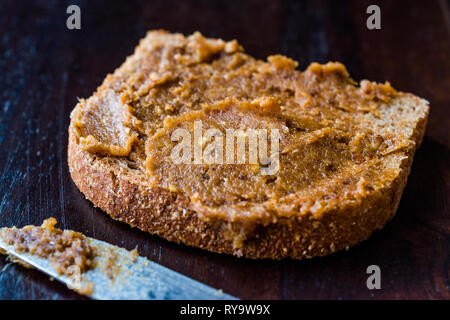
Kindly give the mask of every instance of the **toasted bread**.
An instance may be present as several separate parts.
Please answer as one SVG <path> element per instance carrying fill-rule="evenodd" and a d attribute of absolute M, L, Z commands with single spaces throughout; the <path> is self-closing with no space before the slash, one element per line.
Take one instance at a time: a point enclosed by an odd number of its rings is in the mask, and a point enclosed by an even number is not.
<path fill-rule="evenodd" d="M 79 102 L 72 113 L 69 131 L 68 161 L 73 181 L 90 201 L 115 219 L 170 240 L 216 252 L 246 257 L 279 259 L 287 257 L 298 259 L 325 255 L 357 244 L 382 227 L 394 216 L 411 167 L 413 156 L 424 135 L 429 108 L 428 102 L 411 94 L 398 92 L 388 83 L 378 84 L 364 80 L 357 84 L 351 78 L 341 63 L 312 64 L 303 72 L 296 70 L 297 62 L 283 56 L 270 56 L 265 62 L 247 56 L 238 42 L 204 38 L 199 32 L 187 37 L 162 31 L 151 31 L 140 43 L 133 55 L 105 81 L 91 97 Z M 271 130 L 279 133 L 276 170 L 268 171 L 265 161 L 250 162 L 250 153 L 241 163 L 233 156 L 226 159 L 228 149 L 220 143 L 218 150 L 224 151 L 224 159 L 196 160 L 196 152 L 189 153 L 184 162 L 175 162 L 171 156 L 178 140 L 173 138 L 178 129 L 191 133 L 198 123 L 219 133 L 214 138 L 194 135 L 193 144 L 200 139 L 200 155 L 206 155 L 205 139 L 210 142 L 230 130 Z M 242 151 L 251 152 L 249 144 Z M 276 146 L 272 139 L 268 147 Z"/>

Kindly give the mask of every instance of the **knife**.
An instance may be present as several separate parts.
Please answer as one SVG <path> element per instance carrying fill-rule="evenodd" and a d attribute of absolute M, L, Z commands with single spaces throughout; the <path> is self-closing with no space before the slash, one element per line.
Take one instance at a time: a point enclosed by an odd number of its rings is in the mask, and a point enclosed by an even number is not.
<path fill-rule="evenodd" d="M 82 273 L 69 276 L 58 274 L 51 262 L 46 259 L 27 253 L 16 251 L 13 245 L 6 244 L 0 236 L 0 252 L 4 251 L 9 256 L 11 261 L 16 262 L 29 267 L 33 267 L 45 273 L 51 277 L 65 284 L 70 288 L 93 299 L 106 300 L 236 300 L 237 298 L 169 269 L 138 255 L 134 252 L 89 237 L 85 237 L 89 245 L 96 248 L 96 265 L 105 267 L 96 267 Z M 87 291 L 86 288 L 93 288 Z"/>

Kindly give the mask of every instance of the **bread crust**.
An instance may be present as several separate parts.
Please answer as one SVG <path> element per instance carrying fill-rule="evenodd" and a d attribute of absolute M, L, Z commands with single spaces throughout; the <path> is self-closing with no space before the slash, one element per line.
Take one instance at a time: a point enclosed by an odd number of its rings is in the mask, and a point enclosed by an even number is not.
<path fill-rule="evenodd" d="M 115 162 L 114 158 L 103 158 L 84 151 L 77 142 L 72 123 L 69 128 L 68 162 L 72 179 L 83 194 L 96 206 L 102 209 L 114 219 L 169 240 L 219 253 L 232 254 L 241 257 L 259 259 L 263 258 L 280 259 L 288 257 L 298 259 L 322 256 L 350 247 L 368 238 L 374 231 L 382 228 L 395 214 L 411 167 L 414 153 L 421 142 L 425 131 L 428 109 L 427 102 L 410 94 L 402 94 L 403 99 L 407 98 L 413 105 L 419 106 L 423 114 L 417 121 L 412 137 L 416 144 L 402 161 L 399 175 L 387 187 L 371 192 L 365 197 L 330 210 L 318 217 L 309 212 L 297 216 L 281 217 L 269 224 L 243 217 L 229 221 L 226 217 L 204 217 L 191 208 L 189 199 L 182 194 L 151 186 L 143 173 Z"/>

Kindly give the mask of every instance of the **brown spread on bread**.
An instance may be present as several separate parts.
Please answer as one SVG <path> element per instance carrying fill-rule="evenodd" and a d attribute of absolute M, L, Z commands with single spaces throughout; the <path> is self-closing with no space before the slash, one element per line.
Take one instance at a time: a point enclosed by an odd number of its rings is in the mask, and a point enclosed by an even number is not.
<path fill-rule="evenodd" d="M 79 140 L 87 151 L 108 156 L 125 156 L 135 160 L 139 168 L 148 174 L 154 183 L 165 188 L 187 193 L 198 206 L 214 209 L 216 213 L 250 211 L 255 203 L 266 209 L 276 206 L 281 215 L 313 208 L 318 213 L 333 202 L 346 197 L 357 198 L 367 188 L 373 188 L 387 180 L 392 180 L 398 172 L 396 168 L 384 168 L 382 160 L 398 149 L 410 146 L 411 142 L 393 132 L 384 132 L 376 123 L 384 107 L 397 93 L 390 85 L 363 81 L 358 85 L 351 79 L 345 67 L 341 63 L 311 64 L 304 73 L 296 70 L 297 62 L 280 55 L 271 56 L 265 61 L 256 60 L 242 52 L 242 47 L 234 41 L 227 42 L 204 38 L 199 32 L 187 38 L 178 34 L 172 35 L 162 32 L 153 32 L 144 40 L 150 44 L 141 47 L 113 76 L 108 77 L 94 98 L 81 102 L 85 106 L 72 116 Z M 228 128 L 278 128 L 282 133 L 280 144 L 280 172 L 272 177 L 263 175 L 250 164 L 215 164 L 205 165 L 175 164 L 171 162 L 170 153 L 175 143 L 171 141 L 170 134 L 177 128 L 192 128 L 193 121 L 203 120 L 204 129 L 216 128 L 224 132 Z M 266 112 L 268 99 L 274 112 Z"/>
<path fill-rule="evenodd" d="M 360 241 L 385 224 L 394 214 L 408 174 L 414 152 L 423 137 L 428 111 L 427 102 L 412 95 L 395 91 L 388 82 L 381 84 L 364 80 L 358 83 L 351 79 L 344 65 L 334 62 L 323 64 L 313 63 L 304 71 L 297 70 L 297 62 L 280 55 L 272 55 L 262 62 L 246 54 L 237 42 L 205 38 L 199 32 L 187 37 L 162 31 L 150 31 L 126 62 L 106 79 L 93 96 L 79 102 L 72 114 L 69 142 L 69 164 L 74 182 L 88 198 L 115 218 L 174 241 L 179 241 L 215 251 L 260 258 L 307 257 L 329 253 Z M 171 161 L 171 153 L 178 144 L 173 135 L 179 128 L 192 133 L 198 121 L 204 130 L 213 129 L 224 135 L 228 129 L 279 130 L 279 170 L 271 174 L 261 174 L 267 163 L 199 163 L 192 161 L 177 163 Z M 201 141 L 202 152 L 207 154 L 209 141 Z"/>

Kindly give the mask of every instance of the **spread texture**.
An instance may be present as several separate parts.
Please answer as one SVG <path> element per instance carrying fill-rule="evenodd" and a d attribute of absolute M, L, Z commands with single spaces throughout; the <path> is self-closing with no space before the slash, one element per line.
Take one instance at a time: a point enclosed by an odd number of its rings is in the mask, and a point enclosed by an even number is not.
<path fill-rule="evenodd" d="M 113 76 L 108 77 L 96 96 L 81 104 L 85 105 L 76 116 L 75 128 L 84 148 L 90 152 L 111 156 L 128 156 L 155 184 L 174 191 L 186 193 L 199 210 L 213 208 L 216 213 L 241 212 L 248 214 L 277 209 L 278 213 L 291 214 L 315 204 L 316 212 L 338 199 L 357 197 L 396 177 L 399 168 L 385 168 L 383 161 L 402 148 L 411 148 L 412 141 L 377 124 L 377 120 L 384 117 L 383 110 L 397 93 L 390 85 L 363 81 L 358 85 L 350 78 L 344 66 L 338 63 L 318 64 L 313 62 L 305 72 L 296 71 L 297 62 L 280 55 L 270 56 L 266 62 L 254 59 L 242 52 L 242 47 L 235 41 L 228 42 L 205 38 L 198 33 L 188 37 L 152 31 L 131 58 Z M 249 164 L 174 164 L 169 155 L 176 143 L 170 141 L 174 130 L 181 127 L 191 131 L 194 123 L 201 120 L 205 129 L 215 128 L 224 132 L 228 129 L 264 129 L 277 128 L 281 131 L 279 172 L 270 176 L 262 175 L 259 167 Z"/>
<path fill-rule="evenodd" d="M 12 228 L 6 228 L 0 231 L 0 235 L 6 244 L 14 246 L 16 251 L 27 253 L 48 259 L 52 263 L 59 274 L 71 275 L 70 267 L 74 266 L 78 267 L 80 272 L 85 272 L 93 266 L 93 260 L 95 256 L 95 251 L 88 243 L 84 236 L 80 233 L 69 230 L 62 230 L 54 227 L 57 222 L 55 218 L 49 218 L 43 222 L 42 226 L 26 226 L 22 229 Z"/>
<path fill-rule="evenodd" d="M 280 55 L 269 56 L 266 61 L 258 60 L 246 54 L 237 42 L 206 38 L 197 32 L 187 37 L 162 31 L 151 31 L 140 43 L 136 50 L 114 74 L 108 76 L 92 97 L 80 101 L 72 114 L 70 134 L 84 160 L 89 158 L 90 167 L 101 163 L 116 169 L 108 169 L 108 193 L 119 195 L 125 189 L 124 174 L 131 172 L 136 189 L 127 192 L 147 195 L 156 192 L 183 202 L 184 210 L 204 221 L 227 221 L 234 249 L 243 247 L 251 232 L 257 232 L 257 225 L 267 226 L 281 219 L 321 218 L 326 212 L 352 210 L 358 206 L 379 206 L 378 200 L 382 198 L 391 218 L 408 172 L 411 158 L 423 135 L 428 107 L 426 102 L 408 94 L 398 92 L 388 83 L 377 83 L 364 80 L 358 83 L 351 79 L 344 65 L 334 62 L 323 64 L 313 63 L 304 71 L 297 70 L 297 62 Z M 246 161 L 228 161 L 229 150 L 226 144 L 228 129 L 241 134 L 266 129 L 267 148 L 263 150 L 268 159 L 250 159 L 249 135 L 245 139 Z M 199 146 L 203 161 L 197 161 L 197 151 L 188 149 L 183 161 L 173 161 L 174 149 L 179 153 L 180 131 L 186 132 L 191 146 Z M 137 196 L 127 202 L 117 215 L 134 225 L 140 225 L 149 217 L 128 217 L 130 206 L 152 206 L 152 202 L 141 204 L 142 199 Z M 80 182 L 87 187 L 95 185 L 93 175 Z M 394 195 L 386 196 L 393 187 L 401 189 Z M 102 207 L 117 206 L 110 198 Z M 172 209 L 168 203 L 169 208 L 159 208 L 158 214 Z M 198 127 L 203 131 L 199 139 L 195 131 Z M 81 168 L 72 168 L 72 172 L 82 172 Z M 276 142 L 270 132 L 277 132 Z M 270 153 L 276 149 L 276 158 Z M 216 148 L 211 151 L 212 142 Z"/>

